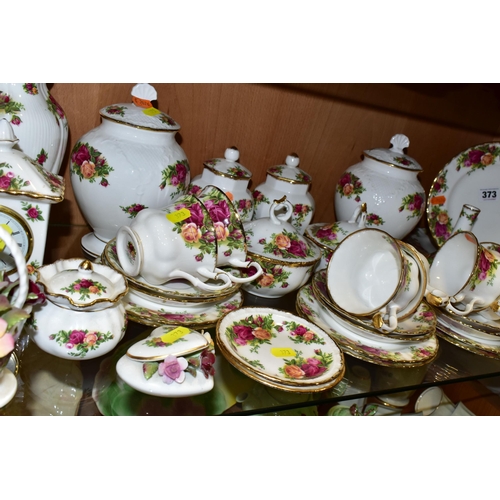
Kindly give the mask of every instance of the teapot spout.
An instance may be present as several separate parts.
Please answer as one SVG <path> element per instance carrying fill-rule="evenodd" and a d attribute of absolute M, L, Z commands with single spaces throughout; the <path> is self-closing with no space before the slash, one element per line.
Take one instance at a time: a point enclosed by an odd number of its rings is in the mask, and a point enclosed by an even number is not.
<path fill-rule="evenodd" d="M 460 215 L 453 229 L 452 234 L 466 231 L 471 232 L 474 225 L 480 212 L 480 209 L 474 206 L 468 204 L 464 204 L 460 213 Z"/>

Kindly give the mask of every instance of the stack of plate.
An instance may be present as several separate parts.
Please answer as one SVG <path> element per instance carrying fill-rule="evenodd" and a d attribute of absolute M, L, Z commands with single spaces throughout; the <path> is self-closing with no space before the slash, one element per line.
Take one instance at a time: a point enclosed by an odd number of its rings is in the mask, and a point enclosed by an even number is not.
<path fill-rule="evenodd" d="M 299 314 L 324 330 L 335 339 L 345 353 L 362 360 L 384 366 L 394 366 L 407 367 L 420 366 L 430 362 L 436 357 L 438 350 L 438 341 L 436 335 L 436 312 L 422 300 L 413 315 L 399 322 L 395 331 L 388 333 L 382 332 L 373 326 L 371 320 L 346 314 L 335 307 L 328 293 L 326 271 L 322 270 L 313 275 L 311 283 L 304 285 L 299 291 L 296 301 L 296 307 Z"/>
<path fill-rule="evenodd" d="M 437 330 L 437 334 L 445 340 L 465 350 L 487 357 L 500 359 L 500 320 L 489 319 L 476 312 L 465 316 L 461 316 L 448 311 L 443 308 L 438 308 L 436 312 L 438 325 Z"/>
<path fill-rule="evenodd" d="M 148 283 L 140 276 L 134 277 L 128 276 L 120 265 L 116 251 L 116 240 L 112 239 L 106 245 L 101 257 L 102 262 L 125 276 L 129 287 L 129 292 L 123 299 L 128 319 L 134 322 L 154 327 L 165 325 L 179 325 L 194 328 L 208 328 L 214 326 L 217 321 L 228 312 L 240 308 L 243 302 L 243 296 L 240 290 L 241 283 L 233 283 L 229 288 L 222 290 L 203 290 L 196 287 L 186 280 L 181 279 L 170 281 L 162 285 L 152 285 Z"/>
<path fill-rule="evenodd" d="M 343 354 L 334 340 L 324 331 L 316 325 L 302 318 L 290 313 L 271 308 L 257 307 L 245 307 L 229 313 L 218 322 L 216 330 L 217 343 L 221 352 L 230 364 L 248 377 L 269 387 L 287 392 L 304 393 L 320 392 L 331 388 L 340 382 L 345 372 L 345 364 Z"/>

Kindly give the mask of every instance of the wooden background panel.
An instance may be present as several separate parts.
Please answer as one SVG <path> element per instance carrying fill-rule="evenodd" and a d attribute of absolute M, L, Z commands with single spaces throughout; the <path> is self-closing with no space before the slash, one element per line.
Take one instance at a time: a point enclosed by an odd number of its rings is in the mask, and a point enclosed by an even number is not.
<path fill-rule="evenodd" d="M 293 88 L 276 85 L 242 84 L 187 84 L 153 83 L 158 92 L 158 108 L 168 113 L 182 126 L 177 137 L 190 162 L 192 177 L 201 173 L 203 161 L 215 157 L 222 157 L 225 149 L 234 145 L 240 149 L 240 162 L 253 172 L 252 189 L 265 180 L 267 168 L 284 162 L 287 155 L 294 151 L 300 156 L 302 168 L 313 177 L 311 192 L 317 204 L 314 222 L 330 222 L 335 220 L 333 198 L 336 183 L 346 168 L 360 160 L 363 150 L 378 147 L 390 147 L 389 139 L 396 133 L 404 133 L 411 139 L 407 153 L 418 161 L 424 169 L 420 179 L 427 193 L 435 176 L 453 156 L 473 145 L 492 140 L 493 135 L 412 117 L 386 110 L 388 105 L 358 104 L 331 96 L 299 91 Z M 129 102 L 133 83 L 107 84 L 82 84 L 54 83 L 49 89 L 67 114 L 70 131 L 67 153 L 60 172 L 66 179 L 66 199 L 51 210 L 51 224 L 85 226 L 86 222 L 75 200 L 69 176 L 69 157 L 71 148 L 82 135 L 100 124 L 99 109 L 110 104 Z M 389 92 L 379 92 L 380 99 L 390 99 Z M 59 248 L 60 244 L 54 241 L 54 247 Z"/>

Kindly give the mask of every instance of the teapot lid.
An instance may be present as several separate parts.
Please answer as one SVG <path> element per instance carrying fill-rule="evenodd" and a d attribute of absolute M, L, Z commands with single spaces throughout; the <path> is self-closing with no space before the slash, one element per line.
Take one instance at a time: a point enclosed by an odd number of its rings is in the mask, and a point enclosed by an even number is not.
<path fill-rule="evenodd" d="M 248 253 L 257 255 L 265 259 L 290 263 L 297 265 L 305 265 L 320 259 L 321 255 L 319 248 L 298 232 L 289 221 L 293 211 L 293 205 L 284 197 L 279 200 L 275 200 L 270 206 L 270 217 L 257 219 L 244 223 L 244 229 L 246 234 Z"/>
<path fill-rule="evenodd" d="M 105 107 L 100 110 L 101 117 L 114 121 L 139 128 L 160 131 L 176 131 L 180 129 L 180 125 L 167 114 L 155 108 L 152 103 L 157 99 L 157 92 L 154 87 L 146 83 L 141 83 L 134 86 L 131 92 L 132 98 L 132 103 L 122 103 L 110 105 Z"/>
<path fill-rule="evenodd" d="M 221 176 L 239 180 L 251 180 L 252 174 L 248 169 L 236 161 L 239 159 L 239 151 L 235 146 L 225 149 L 224 159 L 217 158 L 208 160 L 204 162 L 204 166 L 214 173 Z"/>
<path fill-rule="evenodd" d="M 267 173 L 276 179 L 285 181 L 294 184 L 310 184 L 312 180 L 311 176 L 299 168 L 298 167 L 300 160 L 297 154 L 293 153 L 286 157 L 285 164 L 271 167 L 267 170 Z"/>
<path fill-rule="evenodd" d="M 99 310 L 109 307 L 123 297 L 128 291 L 128 287 L 123 275 L 104 265 L 93 263 L 88 260 L 74 258 L 59 260 L 52 264 L 39 267 L 36 271 L 37 282 L 43 285 L 48 300 L 64 307 L 79 310 Z"/>
<path fill-rule="evenodd" d="M 364 151 L 365 156 L 392 166 L 418 172 L 423 170 L 417 161 L 403 152 L 403 149 L 408 147 L 410 143 L 408 137 L 402 134 L 396 134 L 391 139 L 391 149 L 381 148 L 377 148 Z"/>

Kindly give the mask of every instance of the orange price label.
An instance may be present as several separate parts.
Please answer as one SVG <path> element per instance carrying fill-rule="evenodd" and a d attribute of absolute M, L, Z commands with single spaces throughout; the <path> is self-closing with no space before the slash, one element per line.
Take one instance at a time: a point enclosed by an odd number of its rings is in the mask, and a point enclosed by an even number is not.
<path fill-rule="evenodd" d="M 152 107 L 152 103 L 148 100 L 133 96 L 132 97 L 132 101 L 136 106 L 144 108 L 150 108 Z"/>
<path fill-rule="evenodd" d="M 232 192 L 228 191 L 225 192 L 227 193 L 225 193 L 230 200 L 233 201 L 234 201 L 234 194 L 233 196 Z"/>

